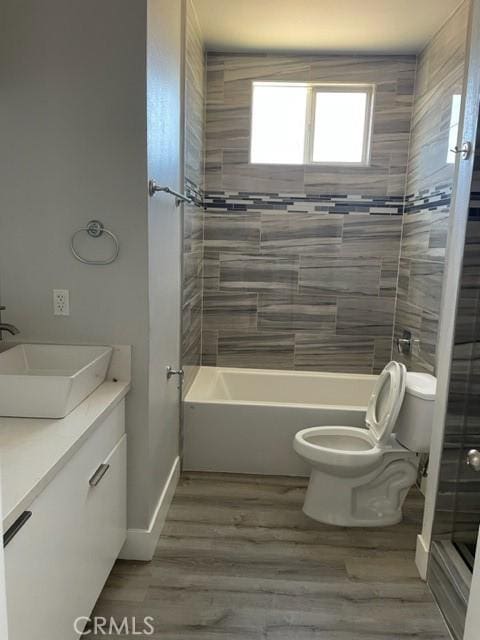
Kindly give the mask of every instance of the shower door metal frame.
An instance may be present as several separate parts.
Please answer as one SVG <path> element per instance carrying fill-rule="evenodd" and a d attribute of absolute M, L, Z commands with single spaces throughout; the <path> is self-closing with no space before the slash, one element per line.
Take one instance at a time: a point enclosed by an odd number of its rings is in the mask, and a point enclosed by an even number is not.
<path fill-rule="evenodd" d="M 474 153 L 466 158 L 457 157 L 449 222 L 445 277 L 443 285 L 440 313 L 440 322 L 437 355 L 437 396 L 434 413 L 434 423 L 437 427 L 432 435 L 429 470 L 422 533 L 418 536 L 416 561 L 421 575 L 426 579 L 429 552 L 431 545 L 440 467 L 443 452 L 444 436 L 444 426 L 446 420 L 457 310 L 471 191 L 474 162 Z M 464 97 L 460 120 L 458 146 L 467 140 L 474 144 L 476 139 L 480 97 L 480 0 L 471 0 L 466 61 L 464 79 Z"/>

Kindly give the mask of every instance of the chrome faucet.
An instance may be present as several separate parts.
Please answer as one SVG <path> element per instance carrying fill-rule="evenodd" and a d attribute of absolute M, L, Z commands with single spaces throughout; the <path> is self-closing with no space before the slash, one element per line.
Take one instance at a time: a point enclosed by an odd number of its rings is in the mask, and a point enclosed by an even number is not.
<path fill-rule="evenodd" d="M 6 323 L 2 323 L 1 320 L 1 312 L 6 309 L 5 308 L 4 306 L 0 306 L 0 341 L 2 338 L 2 333 L 5 331 L 11 334 L 12 335 L 16 335 L 20 333 L 19 329 L 12 324 Z"/>

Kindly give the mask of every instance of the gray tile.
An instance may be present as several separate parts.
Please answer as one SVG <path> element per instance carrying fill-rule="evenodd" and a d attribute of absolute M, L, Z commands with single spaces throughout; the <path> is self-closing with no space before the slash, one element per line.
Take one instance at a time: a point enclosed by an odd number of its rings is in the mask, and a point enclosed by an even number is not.
<path fill-rule="evenodd" d="M 201 324 L 202 300 L 201 294 L 199 292 L 195 297 L 191 298 L 188 303 L 184 304 L 182 310 L 182 362 L 187 365 L 195 365 L 199 366 L 201 363 Z"/>
<path fill-rule="evenodd" d="M 192 367 L 199 367 L 201 360 L 201 327 L 203 236 L 204 213 L 203 208 L 186 204 L 183 213 L 183 266 L 182 301 L 182 361 L 187 371 Z M 200 28 L 189 10 L 186 17 L 185 94 L 185 186 L 193 184 L 200 192 L 204 186 L 204 151 L 203 147 L 204 131 L 204 112 L 205 66 Z"/>
<path fill-rule="evenodd" d="M 468 18 L 467 4 L 464 4 L 439 31 L 418 57 L 415 102 L 412 120 L 410 150 L 406 194 L 415 194 L 439 185 L 447 192 L 453 183 L 454 165 L 446 163 L 446 150 L 448 144 L 452 94 L 462 93 L 466 41 L 464 37 Z M 441 270 L 444 261 L 450 208 L 448 204 L 442 206 L 437 210 L 429 210 L 433 203 L 424 205 L 424 210 L 404 215 L 404 226 L 402 243 L 398 298 L 399 303 L 395 325 L 395 335 L 401 335 L 403 329 L 413 326 L 421 338 L 420 348 L 406 359 L 408 365 L 416 370 L 432 371 L 435 364 L 435 345 L 437 338 L 436 316 L 439 311 L 442 275 Z M 419 266 L 422 260 L 438 261 L 439 269 L 429 266 Z"/>
<path fill-rule="evenodd" d="M 295 338 L 295 369 L 300 370 L 310 370 L 361 373 L 372 373 L 374 353 L 374 339 L 370 337 L 361 338 L 353 336 L 331 335 L 323 333 L 314 333 L 298 332 Z"/>
<path fill-rule="evenodd" d="M 388 362 L 393 359 L 396 359 L 396 354 L 392 351 L 393 341 L 392 343 L 393 336 L 376 338 L 374 346 L 374 356 L 373 373 L 379 374 Z"/>
<path fill-rule="evenodd" d="M 220 261 L 218 252 L 205 249 L 203 259 L 203 285 L 204 291 L 209 291 L 207 290 L 215 291 L 219 290 L 220 270 Z"/>
<path fill-rule="evenodd" d="M 335 331 L 336 309 L 336 297 L 310 294 L 298 294 L 294 292 L 279 292 L 260 293 L 259 297 L 258 320 L 258 327 L 260 331 L 281 329 L 290 331 L 307 330 L 326 330 Z"/>
<path fill-rule="evenodd" d="M 342 256 L 355 257 L 377 257 L 388 258 L 392 260 L 398 259 L 402 227 L 402 216 L 364 215 L 346 215 L 343 230 L 343 240 L 341 250 Z"/>
<path fill-rule="evenodd" d="M 396 335 L 400 336 L 402 334 L 397 332 L 401 327 L 402 331 L 404 327 L 413 333 L 414 337 L 418 337 L 421 329 L 422 309 L 419 308 L 406 301 L 399 299 L 396 305 L 396 316 L 395 329 Z"/>
<path fill-rule="evenodd" d="M 392 331 L 395 300 L 391 298 L 384 298 L 371 296 L 355 297 L 350 296 L 346 297 L 339 297 L 337 305 L 337 334 L 342 335 L 359 336 L 388 337 L 392 335 Z"/>
<path fill-rule="evenodd" d="M 255 334 L 219 332 L 217 366 L 223 366 L 256 368 L 293 369 L 294 361 L 294 333 L 267 333 Z"/>
<path fill-rule="evenodd" d="M 339 246 L 342 241 L 343 215 L 306 213 L 288 211 L 286 212 L 262 213 L 261 220 L 261 249 L 262 253 L 300 254 L 304 253 L 325 255 L 325 251 L 331 254 L 339 251 Z"/>
<path fill-rule="evenodd" d="M 399 264 L 399 268 L 397 290 L 397 295 L 399 299 L 406 301 L 408 298 L 408 294 L 410 278 L 410 260 L 405 258 L 401 258 Z"/>
<path fill-rule="evenodd" d="M 204 296 L 203 311 L 203 321 L 210 331 L 219 330 L 232 330 L 255 331 L 257 327 L 257 302 L 258 294 L 245 292 L 206 291 Z"/>
<path fill-rule="evenodd" d="M 183 302 L 188 303 L 191 298 L 201 294 L 202 286 L 202 280 L 203 258 L 202 252 L 196 252 L 194 253 L 184 253 L 183 262 Z"/>
<path fill-rule="evenodd" d="M 207 145 L 209 149 L 244 149 L 248 142 L 250 131 L 251 118 L 249 106 L 230 105 L 224 104 L 220 106 L 212 106 L 206 110 L 206 126 L 208 133 Z"/>
<path fill-rule="evenodd" d="M 443 278 L 443 263 L 412 260 L 410 266 L 409 300 L 412 304 L 434 313 L 439 313 Z"/>
<path fill-rule="evenodd" d="M 194 16 L 188 10 L 186 17 L 185 81 L 185 177 L 200 186 L 203 186 L 204 167 L 203 161 L 204 118 L 205 84 L 206 70 L 200 29 Z"/>
<path fill-rule="evenodd" d="M 445 163 L 445 155 L 448 142 L 448 127 L 450 120 L 451 98 L 452 94 L 462 92 L 466 40 L 464 36 L 467 27 L 468 13 L 468 6 L 465 2 L 462 7 L 442 28 L 419 56 L 415 96 L 416 102 L 412 123 L 412 132 L 407 193 L 414 193 L 434 185 L 451 183 L 455 165 Z"/>
<path fill-rule="evenodd" d="M 184 245 L 183 250 L 188 253 L 201 251 L 203 244 L 203 236 L 204 212 L 202 208 L 192 205 L 186 204 L 184 210 Z"/>
<path fill-rule="evenodd" d="M 218 340 L 218 330 L 209 330 L 204 327 L 202 331 L 202 366 L 217 366 Z"/>
<path fill-rule="evenodd" d="M 380 292 L 381 297 L 396 298 L 399 273 L 398 257 L 394 259 L 383 259 L 381 265 Z"/>
<path fill-rule="evenodd" d="M 405 330 L 410 331 L 414 340 L 419 340 L 420 336 L 422 317 L 422 309 L 415 306 L 403 299 L 397 297 L 395 315 L 394 334 L 395 338 L 401 338 Z M 421 366 L 421 359 L 419 356 L 418 349 L 416 346 L 414 351 L 407 355 L 400 354 L 397 349 L 394 350 L 395 359 L 405 364 L 409 369 L 425 371 L 425 368 Z"/>
<path fill-rule="evenodd" d="M 429 248 L 428 255 L 430 259 L 444 260 L 446 251 L 448 231 L 450 209 L 449 207 L 441 211 L 432 213 L 430 234 L 429 237 Z"/>
<path fill-rule="evenodd" d="M 264 291 L 280 289 L 287 291 L 298 289 L 298 272 L 299 262 L 297 257 L 285 257 L 276 255 L 264 256 L 242 254 L 220 253 L 220 289 L 237 289 L 253 291 Z"/>
<path fill-rule="evenodd" d="M 225 149 L 223 152 L 222 185 L 223 190 L 255 192 L 289 192 L 298 193 L 303 191 L 304 179 L 304 165 L 259 165 L 251 164 L 249 160 L 249 143 L 247 138 L 244 150 L 237 150 Z M 207 186 L 209 186 L 207 174 Z"/>
<path fill-rule="evenodd" d="M 428 251 L 431 225 L 431 216 L 430 212 L 421 212 L 419 213 L 411 213 L 404 215 L 404 221 L 401 254 L 402 258 L 407 257 L 415 257 L 424 258 Z"/>
<path fill-rule="evenodd" d="M 205 182 L 210 190 L 221 190 L 223 187 L 222 177 L 223 155 L 223 150 L 213 150 L 205 149 Z"/>
<path fill-rule="evenodd" d="M 356 167 L 353 172 L 351 168 L 345 167 L 329 167 L 327 166 L 320 168 L 313 165 L 305 165 L 305 191 L 312 194 L 339 193 L 361 194 L 375 196 L 383 196 L 388 189 L 389 177 L 389 168 L 384 164 L 383 166 L 373 167 Z M 396 194 L 394 195 L 400 195 L 401 191 Z"/>
<path fill-rule="evenodd" d="M 207 251 L 250 253 L 258 253 L 260 248 L 260 215 L 249 212 L 245 212 L 237 215 L 232 213 L 219 214 L 208 212 L 205 215 L 204 238 L 204 245 Z"/>
<path fill-rule="evenodd" d="M 311 256 L 301 256 L 299 280 L 299 290 L 306 293 L 310 291 L 335 294 L 350 294 L 379 295 L 380 286 L 381 264 L 380 259 L 366 258 L 327 258 Z"/>

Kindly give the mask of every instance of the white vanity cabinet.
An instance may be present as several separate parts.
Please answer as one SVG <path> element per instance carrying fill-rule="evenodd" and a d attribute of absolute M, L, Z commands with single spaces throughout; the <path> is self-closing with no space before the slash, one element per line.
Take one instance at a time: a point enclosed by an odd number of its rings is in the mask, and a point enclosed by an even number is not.
<path fill-rule="evenodd" d="M 74 640 L 81 635 L 74 630 L 74 623 L 77 618 L 89 616 L 125 540 L 126 534 L 126 442 L 123 399 L 85 441 L 28 508 L 31 515 L 5 547 L 6 580 L 9 640 Z"/>

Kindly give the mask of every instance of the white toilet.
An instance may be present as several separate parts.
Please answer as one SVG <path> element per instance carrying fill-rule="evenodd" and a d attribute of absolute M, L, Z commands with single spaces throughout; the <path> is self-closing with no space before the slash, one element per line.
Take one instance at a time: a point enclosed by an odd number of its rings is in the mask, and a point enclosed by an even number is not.
<path fill-rule="evenodd" d="M 316 520 L 329 524 L 352 527 L 384 526 L 396 524 L 402 520 L 402 506 L 409 489 L 416 482 L 419 454 L 429 452 L 437 380 L 429 374 L 408 372 L 403 364 L 392 361 L 384 368 L 377 381 L 369 401 L 366 416 L 366 427 L 324 426 L 303 429 L 296 434 L 293 445 L 296 452 L 313 467 L 303 509 L 306 515 Z"/>

